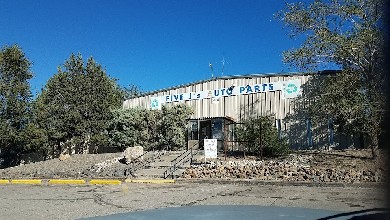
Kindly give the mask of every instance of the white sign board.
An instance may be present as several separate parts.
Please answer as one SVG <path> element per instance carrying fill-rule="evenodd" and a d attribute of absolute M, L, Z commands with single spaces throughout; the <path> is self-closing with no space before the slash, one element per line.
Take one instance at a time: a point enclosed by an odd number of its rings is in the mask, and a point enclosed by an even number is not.
<path fill-rule="evenodd" d="M 156 97 L 152 97 L 150 104 L 150 108 L 154 110 L 160 110 L 162 104 L 166 103 L 177 102 L 182 102 L 194 100 L 209 99 L 217 100 L 221 97 L 243 95 L 256 93 L 269 92 L 282 91 L 282 98 L 284 99 L 297 98 L 301 93 L 301 79 L 293 79 L 295 80 L 281 81 L 271 82 L 269 83 L 257 84 L 224 88 L 219 88 L 212 90 L 199 91 L 186 93 L 173 94 Z"/>
<path fill-rule="evenodd" d="M 204 147 L 205 159 L 208 158 L 217 158 L 217 139 L 204 139 Z"/>
<path fill-rule="evenodd" d="M 152 110 L 161 110 L 161 98 L 159 97 L 153 97 L 152 96 L 150 105 Z"/>
<path fill-rule="evenodd" d="M 292 80 L 284 82 L 282 88 L 283 86 L 282 92 L 283 96 L 281 97 L 286 98 L 295 98 L 299 95 L 301 94 L 301 81 L 297 79 L 298 80 Z"/>

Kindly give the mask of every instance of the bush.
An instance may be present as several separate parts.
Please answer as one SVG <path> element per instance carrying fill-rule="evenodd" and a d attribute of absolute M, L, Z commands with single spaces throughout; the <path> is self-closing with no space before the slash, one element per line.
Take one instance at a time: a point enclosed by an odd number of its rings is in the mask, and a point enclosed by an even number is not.
<path fill-rule="evenodd" d="M 288 154 L 289 150 L 288 145 L 285 139 L 279 139 L 277 130 L 274 124 L 274 117 L 270 116 L 258 116 L 254 117 L 251 117 L 240 122 L 240 126 L 236 128 L 236 132 L 238 141 L 242 142 L 248 153 L 252 153 L 267 157 L 273 157 L 282 156 Z"/>
<path fill-rule="evenodd" d="M 111 121 L 107 130 L 111 146 L 115 147 L 124 148 L 137 145 L 143 146 L 145 150 L 176 150 L 183 149 L 186 145 L 186 130 L 187 120 L 192 113 L 191 108 L 184 104 L 171 107 L 162 106 L 162 110 L 151 110 L 139 108 L 121 109 L 113 111 L 113 118 Z"/>

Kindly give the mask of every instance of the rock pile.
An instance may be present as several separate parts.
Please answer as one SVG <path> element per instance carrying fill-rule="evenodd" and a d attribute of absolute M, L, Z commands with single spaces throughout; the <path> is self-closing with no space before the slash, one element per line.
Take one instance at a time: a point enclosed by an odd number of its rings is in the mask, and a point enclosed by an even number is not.
<path fill-rule="evenodd" d="M 144 152 L 142 146 L 138 146 L 134 147 L 129 147 L 125 149 L 121 156 L 106 160 L 102 162 L 97 163 L 81 172 L 81 174 L 87 177 L 89 176 L 102 177 L 126 177 L 132 174 L 131 167 L 128 165 L 132 162 L 137 162 L 143 160 L 143 156 Z"/>
<path fill-rule="evenodd" d="M 343 168 L 339 169 L 334 167 L 314 168 L 310 166 L 311 155 L 290 155 L 289 157 L 282 160 L 274 160 L 264 161 L 248 160 L 226 161 L 219 161 L 211 162 L 206 164 L 194 165 L 187 169 L 182 176 L 184 178 L 224 178 L 229 179 L 234 178 L 285 181 L 336 182 L 346 182 L 350 183 L 359 182 L 385 182 L 386 180 L 384 170 L 380 169 L 375 170 L 365 169 Z"/>
<path fill-rule="evenodd" d="M 250 159 L 244 160 L 231 158 L 226 161 L 220 159 L 206 164 L 198 163 L 198 165 L 193 165 L 184 172 L 180 177 L 187 178 L 212 178 L 235 179 L 257 179 L 262 180 L 285 181 L 324 182 L 383 182 L 387 181 L 385 174 L 388 168 L 378 160 L 362 159 L 368 157 L 359 155 L 352 155 L 352 151 L 345 156 L 340 156 L 341 152 L 337 152 L 330 154 L 319 153 L 301 154 L 292 154 L 287 157 L 281 159 L 267 160 L 260 160 Z M 4 169 L 0 169 L 0 179 L 33 178 L 126 178 L 134 174 L 132 164 L 128 164 L 129 160 L 125 158 L 125 152 L 120 153 L 98 154 L 81 154 L 71 155 L 67 158 L 63 160 L 56 158 L 55 159 L 11 167 Z M 158 159 L 166 151 L 156 152 L 144 155 L 143 165 Z M 135 154 L 140 154 L 141 150 L 133 153 L 131 157 L 141 159 Z"/>
<path fill-rule="evenodd" d="M 98 163 L 94 165 L 90 168 L 90 171 L 98 173 L 107 168 L 108 168 L 117 163 L 119 163 L 119 160 L 123 158 L 121 157 L 116 157 L 116 158 L 108 160 Z"/>

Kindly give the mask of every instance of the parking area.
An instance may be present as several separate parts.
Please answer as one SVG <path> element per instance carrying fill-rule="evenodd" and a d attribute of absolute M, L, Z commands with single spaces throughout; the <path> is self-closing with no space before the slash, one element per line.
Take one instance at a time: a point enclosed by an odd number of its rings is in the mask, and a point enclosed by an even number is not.
<path fill-rule="evenodd" d="M 143 210 L 149 210 L 158 208 L 201 205 L 254 205 L 284 207 L 294 207 L 318 209 L 337 211 L 353 211 L 365 209 L 385 207 L 385 189 L 381 187 L 333 186 L 321 187 L 317 186 L 262 184 L 251 184 L 220 182 L 192 182 L 180 182 L 166 184 L 126 183 L 115 185 L 14 185 L 0 185 L 0 219 L 73 219 Z"/>

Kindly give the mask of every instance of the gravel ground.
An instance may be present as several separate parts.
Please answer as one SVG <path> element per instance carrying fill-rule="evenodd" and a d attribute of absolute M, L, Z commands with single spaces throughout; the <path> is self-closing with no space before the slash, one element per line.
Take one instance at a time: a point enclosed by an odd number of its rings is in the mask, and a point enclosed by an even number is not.
<path fill-rule="evenodd" d="M 122 153 L 108 153 L 106 154 L 83 154 L 71 155 L 68 159 L 61 161 L 57 158 L 45 161 L 37 162 L 4 169 L 0 169 L 0 179 L 33 178 L 40 178 L 44 179 L 55 178 L 127 178 L 130 174 L 129 170 L 131 166 L 118 162 L 118 158 L 122 158 Z M 370 159 L 370 150 L 346 150 L 342 151 L 331 151 L 327 152 L 307 151 L 300 152 L 299 155 L 303 156 L 303 162 L 314 169 L 320 168 L 349 169 L 361 170 L 368 169 L 373 171 L 380 170 L 387 173 L 387 167 L 385 163 L 385 153 L 381 151 L 379 158 L 375 160 Z M 245 161 L 246 160 L 259 160 L 254 157 L 240 158 L 228 157 L 227 160 Z M 291 155 L 284 158 L 292 163 Z M 224 160 L 224 156 L 220 156 L 220 160 Z"/>
<path fill-rule="evenodd" d="M 121 156 L 121 153 L 110 153 L 106 154 L 81 154 L 71 155 L 68 159 L 61 161 L 57 158 L 52 159 L 50 160 L 37 162 L 4 169 L 0 169 L 0 178 L 69 178 L 78 178 L 99 177 L 103 177 L 109 175 L 107 172 L 96 172 L 95 168 L 97 164 L 106 161 L 110 161 L 116 158 Z M 111 168 L 112 172 L 109 174 L 115 177 L 115 173 L 118 176 L 123 177 L 125 173 L 119 173 L 119 171 L 124 170 L 129 167 L 125 164 L 119 163 L 115 163 Z M 117 173 L 114 172 L 117 170 Z"/>
<path fill-rule="evenodd" d="M 201 205 L 250 205 L 311 208 L 346 212 L 372 208 L 385 207 L 385 198 L 386 192 L 384 187 L 373 183 L 356 185 L 331 184 L 319 185 L 307 183 L 303 184 L 271 181 L 267 183 L 262 181 L 204 179 L 196 180 L 182 179 L 173 184 L 154 185 L 150 184 L 124 183 L 120 185 L 32 185 L 0 185 L 0 219 L 74 219 L 159 208 Z M 58 158 L 50 160 L 22 165 L 5 169 L 0 169 L 0 178 L 77 178 L 124 177 L 124 171 L 129 168 L 128 165 L 116 162 L 121 153 L 116 154 L 78 155 L 72 155 L 67 159 L 61 162 Z M 312 157 L 311 166 L 360 167 L 370 167 L 374 169 L 382 167 L 384 163 L 367 159 L 361 155 L 349 155 L 363 152 L 332 152 L 328 155 L 309 152 Z M 103 167 L 102 163 L 112 165 L 98 173 L 96 170 Z M 332 155 L 337 153 L 342 153 L 342 156 Z"/>

